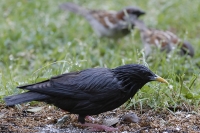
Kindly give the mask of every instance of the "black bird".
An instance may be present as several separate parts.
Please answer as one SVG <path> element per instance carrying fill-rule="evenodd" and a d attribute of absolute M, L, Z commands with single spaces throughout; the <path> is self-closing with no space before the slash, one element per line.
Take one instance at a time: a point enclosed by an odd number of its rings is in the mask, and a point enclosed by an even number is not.
<path fill-rule="evenodd" d="M 71 113 L 79 114 L 78 121 L 82 123 L 83 125 L 105 130 L 110 131 L 116 130 L 115 128 L 107 127 L 100 125 L 88 123 L 85 123 L 85 117 L 89 115 L 96 115 L 108 111 L 112 110 L 118 107 L 134 96 L 138 90 L 144 86 L 148 82 L 153 81 L 157 81 L 167 83 L 166 80 L 158 76 L 146 67 L 142 65 L 136 64 L 128 64 L 113 69 L 103 68 L 92 68 L 76 72 L 72 72 L 63 74 L 49 79 L 45 81 L 33 84 L 23 86 L 19 86 L 18 88 L 28 90 L 28 92 L 16 95 L 10 96 L 4 98 L 7 106 L 18 104 L 31 101 L 40 101 L 55 105 L 56 106 Z"/>

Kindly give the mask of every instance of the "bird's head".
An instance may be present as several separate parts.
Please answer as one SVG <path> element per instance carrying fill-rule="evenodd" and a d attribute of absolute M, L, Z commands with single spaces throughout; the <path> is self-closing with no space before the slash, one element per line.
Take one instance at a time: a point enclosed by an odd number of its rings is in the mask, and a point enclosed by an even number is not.
<path fill-rule="evenodd" d="M 138 17 L 145 14 L 145 13 L 146 12 L 141 9 L 137 7 L 131 6 L 130 7 L 126 7 L 123 11 L 126 11 L 128 15 L 134 15 Z"/>
<path fill-rule="evenodd" d="M 114 69 L 113 70 L 116 75 L 117 76 L 119 80 L 126 81 L 128 80 L 128 82 L 137 83 L 142 83 L 144 84 L 151 81 L 158 81 L 164 83 L 169 83 L 166 80 L 155 74 L 148 68 L 146 66 L 137 64 L 128 64 L 130 65 L 126 65 L 118 67 Z"/>
<path fill-rule="evenodd" d="M 137 7 L 127 7 L 123 9 L 124 10 L 119 11 L 117 15 L 118 19 L 123 20 L 130 23 L 130 24 L 134 24 L 132 23 L 139 18 L 137 17 L 141 17 L 140 16 L 145 14 L 145 12 Z"/>

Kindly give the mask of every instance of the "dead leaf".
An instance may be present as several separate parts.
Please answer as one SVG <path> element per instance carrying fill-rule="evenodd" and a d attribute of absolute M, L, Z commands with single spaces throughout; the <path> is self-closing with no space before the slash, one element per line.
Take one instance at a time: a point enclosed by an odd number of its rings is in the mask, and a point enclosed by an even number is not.
<path fill-rule="evenodd" d="M 26 110 L 29 112 L 37 112 L 43 109 L 43 107 L 31 107 Z"/>

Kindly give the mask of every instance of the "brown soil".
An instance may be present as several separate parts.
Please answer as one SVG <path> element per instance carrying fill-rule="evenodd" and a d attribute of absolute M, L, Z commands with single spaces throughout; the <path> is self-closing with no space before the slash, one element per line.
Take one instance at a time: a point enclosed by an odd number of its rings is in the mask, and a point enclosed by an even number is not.
<path fill-rule="evenodd" d="M 45 132 L 43 133 L 50 132 L 89 132 L 86 128 L 81 126 L 77 121 L 77 116 L 72 114 L 68 114 L 68 113 L 57 108 L 56 107 L 44 104 L 38 104 L 37 106 L 43 107 L 43 109 L 39 111 L 35 112 L 28 112 L 26 111 L 29 106 L 23 105 L 21 109 L 14 107 L 7 107 L 1 104 L 0 107 L 0 132 Z M 200 133 L 200 115 L 199 113 L 179 111 L 175 112 L 169 111 L 170 110 L 155 111 L 151 109 L 144 109 L 139 111 L 133 110 L 126 110 L 121 108 L 113 111 L 109 111 L 101 114 L 97 116 L 92 116 L 96 119 L 96 123 L 101 124 L 103 120 L 116 117 L 121 118 L 125 114 L 134 112 L 141 120 L 137 123 L 127 123 L 120 121 L 117 124 L 113 125 L 119 127 L 120 131 L 121 132 L 125 131 L 129 132 L 142 133 L 158 133 L 156 132 L 169 133 L 177 132 L 184 133 Z M 67 114 L 70 118 L 61 126 L 56 126 L 57 120 Z"/>

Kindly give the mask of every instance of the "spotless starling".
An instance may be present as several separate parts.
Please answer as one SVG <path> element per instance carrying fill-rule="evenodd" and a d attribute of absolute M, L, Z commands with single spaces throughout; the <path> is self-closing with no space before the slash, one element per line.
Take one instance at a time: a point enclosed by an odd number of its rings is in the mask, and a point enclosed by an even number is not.
<path fill-rule="evenodd" d="M 147 83 L 151 81 L 157 81 L 167 83 L 167 81 L 155 74 L 145 66 L 137 64 L 128 64 L 113 69 L 103 68 L 91 68 L 76 72 L 72 72 L 63 74 L 38 83 L 28 85 L 20 86 L 17 88 L 28 90 L 27 92 L 21 94 L 10 96 L 4 98 L 6 105 L 10 106 L 13 105 L 31 101 L 39 101 L 48 103 L 56 106 L 62 109 L 71 113 L 80 115 L 77 120 L 85 126 L 88 126 L 98 130 L 115 131 L 116 128 L 107 127 L 103 125 L 94 124 L 85 122 L 85 117 L 89 115 L 96 115 L 108 111 L 112 110 L 120 106 L 135 95 L 137 91 L 141 88 Z"/>

